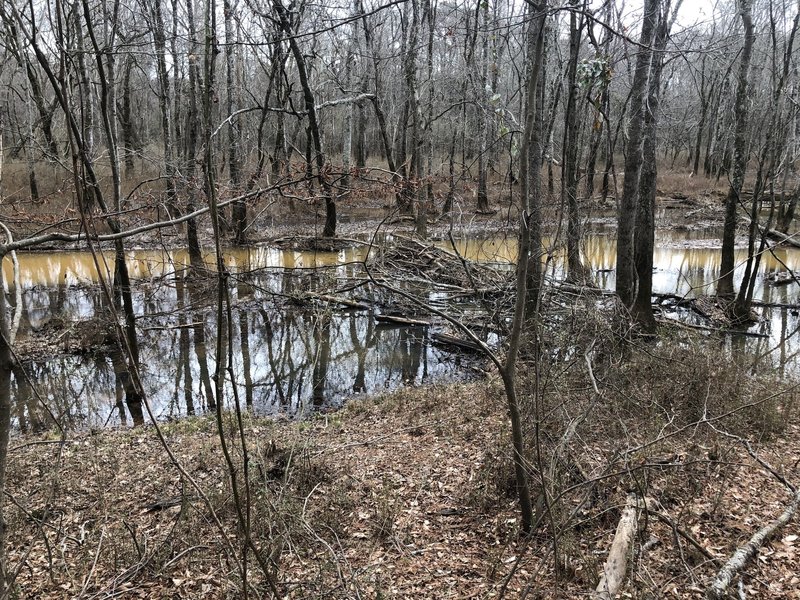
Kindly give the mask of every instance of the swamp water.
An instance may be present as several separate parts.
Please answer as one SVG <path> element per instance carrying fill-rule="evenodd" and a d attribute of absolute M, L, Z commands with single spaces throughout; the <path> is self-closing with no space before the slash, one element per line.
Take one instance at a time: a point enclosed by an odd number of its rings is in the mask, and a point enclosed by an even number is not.
<path fill-rule="evenodd" d="M 311 410 L 338 408 L 347 396 L 377 393 L 402 386 L 454 380 L 470 375 L 468 358 L 433 344 L 426 327 L 396 327 L 377 321 L 373 311 L 310 303 L 296 306 L 284 299 L 356 284 L 364 275 L 361 265 L 366 253 L 362 247 L 334 252 L 302 252 L 259 247 L 225 250 L 226 265 L 231 274 L 232 319 L 231 348 L 232 369 L 240 403 L 258 414 L 302 415 Z M 78 252 L 20 254 L 23 297 L 20 340 L 46 332 L 52 347 L 43 356 L 26 360 L 16 378 L 14 418 L 21 430 L 50 426 L 48 411 L 68 428 L 130 423 L 123 392 L 103 335 L 89 327 L 71 327 L 108 318 L 107 302 L 96 284 L 97 272 L 91 254 Z M 169 419 L 208 410 L 215 362 L 215 291 L 188 284 L 183 275 L 188 258 L 184 252 L 133 251 L 128 254 L 129 274 L 138 280 L 134 295 L 144 388 L 157 419 Z M 718 241 L 710 232 L 658 232 L 654 262 L 654 292 L 683 296 L 713 294 L 719 259 Z M 758 335 L 731 340 L 732 344 L 745 344 L 778 369 L 792 368 L 799 348 L 797 309 L 787 306 L 758 309 L 764 318 L 749 331 Z M 800 302 L 800 287 L 794 283 L 778 287 L 769 284 L 764 277 L 774 271 L 800 270 L 800 249 L 779 249 L 763 258 L 754 298 L 762 303 L 792 305 Z M 601 288 L 614 289 L 615 244 L 613 234 L 594 233 L 587 237 L 583 255 Z M 456 250 L 467 258 L 508 268 L 517 257 L 514 238 L 471 239 L 456 241 Z M 434 302 L 441 300 L 436 291 L 417 289 Z M 7 280 L 11 279 L 10 263 L 4 264 Z M 226 397 L 233 396 L 229 381 Z M 104 255 L 110 266 L 114 256 Z"/>

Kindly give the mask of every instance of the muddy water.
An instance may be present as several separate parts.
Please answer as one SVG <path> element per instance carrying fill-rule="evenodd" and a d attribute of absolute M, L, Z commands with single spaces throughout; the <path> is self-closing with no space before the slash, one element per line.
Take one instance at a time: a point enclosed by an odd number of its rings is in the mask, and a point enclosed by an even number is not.
<path fill-rule="evenodd" d="M 284 306 L 280 300 L 305 292 L 326 291 L 338 280 L 364 274 L 356 269 L 366 252 L 350 249 L 333 253 L 300 252 L 255 248 L 226 252 L 226 265 L 232 276 L 232 372 L 241 404 L 258 413 L 298 415 L 314 409 L 335 408 L 348 396 L 465 377 L 459 358 L 432 345 L 424 329 L 384 326 L 368 311 L 337 310 L 321 305 Z M 122 385 L 114 370 L 112 351 L 103 332 L 86 324 L 108 315 L 108 303 L 96 285 L 98 272 L 92 255 L 81 253 L 19 255 L 24 311 L 19 342 L 47 331 L 56 356 L 25 362 L 26 377 L 17 376 L 17 425 L 24 430 L 48 424 L 36 393 L 47 403 L 49 410 L 69 427 L 130 423 L 131 417 L 124 406 Z M 141 279 L 133 297 L 138 323 L 142 380 L 157 418 L 168 419 L 212 409 L 216 326 L 214 307 L 215 293 L 185 279 L 186 254 L 161 252 L 129 252 L 128 259 L 131 275 Z M 228 375 L 225 398 L 232 399 L 233 389 Z"/>
<path fill-rule="evenodd" d="M 685 232 L 665 231 L 657 235 L 654 254 L 654 293 L 669 293 L 690 297 L 714 293 L 719 272 L 720 238 L 712 236 L 714 232 L 694 231 Z M 800 250 L 779 248 L 762 256 L 760 271 L 762 276 L 757 279 L 755 298 L 767 302 L 787 302 L 786 298 L 797 296 L 798 286 L 774 287 L 766 284 L 763 275 L 788 269 L 800 271 Z M 607 289 L 613 289 L 615 285 L 616 240 L 612 235 L 594 234 L 587 237 L 583 245 L 583 259 L 595 272 L 595 283 Z M 494 238 L 457 240 L 455 248 L 458 252 L 473 259 L 502 265 L 515 263 L 517 256 L 517 240 Z M 563 240 L 546 239 L 544 243 L 550 250 L 550 272 L 557 277 L 562 276 Z M 737 286 L 741 278 L 746 258 L 746 249 L 740 248 L 736 252 L 737 270 L 735 275 Z"/>
<path fill-rule="evenodd" d="M 729 347 L 744 348 L 760 357 L 760 364 L 773 367 L 783 373 L 790 371 L 795 375 L 800 368 L 800 309 L 790 305 L 800 305 L 800 286 L 794 283 L 780 286 L 772 285 L 767 278 L 770 274 L 790 270 L 800 276 L 800 248 L 779 248 L 763 253 L 754 289 L 754 300 L 762 303 L 788 306 L 764 307 L 756 308 L 762 319 L 746 331 L 747 335 L 731 335 L 726 340 Z M 721 239 L 717 230 L 673 231 L 657 231 L 654 256 L 653 291 L 657 294 L 669 294 L 690 298 L 715 293 L 719 269 Z M 583 259 L 593 270 L 595 284 L 612 291 L 615 286 L 616 241 L 612 233 L 587 235 L 583 245 Z M 466 256 L 500 265 L 512 265 L 517 259 L 517 242 L 512 239 L 470 239 L 457 241 L 455 249 Z M 563 277 L 563 240 L 549 240 L 544 241 L 550 249 L 549 273 L 556 278 Z M 739 247 L 736 252 L 735 283 L 738 289 L 743 274 L 747 254 L 745 248 Z M 704 324 L 692 313 L 665 309 L 663 316 L 689 323 Z"/>
<path fill-rule="evenodd" d="M 301 252 L 264 248 L 226 250 L 225 259 L 233 278 L 232 368 L 240 403 L 259 413 L 301 414 L 314 409 L 336 408 L 348 396 L 463 377 L 462 359 L 432 344 L 425 329 L 385 327 L 370 312 L 302 306 L 277 310 L 273 300 L 304 291 L 329 290 L 331 283 L 362 274 L 357 267 L 366 255 L 361 248 L 333 252 Z M 38 395 L 52 413 L 68 426 L 77 427 L 131 422 L 108 348 L 103 346 L 103 334 L 86 327 L 72 327 L 108 313 L 106 300 L 91 283 L 99 281 L 94 257 L 87 253 L 20 254 L 23 317 L 20 339 L 45 330 L 57 356 L 25 362 L 26 378 L 19 372 L 16 387 L 16 423 L 22 429 L 49 426 Z M 188 258 L 184 252 L 134 251 L 127 256 L 131 275 L 144 282 L 134 297 L 139 324 L 143 383 L 157 418 L 167 419 L 208 410 L 211 395 L 216 325 L 213 308 L 214 294 L 187 283 L 183 274 Z M 656 242 L 654 291 L 684 295 L 713 293 L 719 257 L 718 239 L 707 232 L 661 233 Z M 798 319 L 793 308 L 764 310 L 764 319 L 753 330 L 766 336 L 747 341 L 758 353 L 774 349 L 769 358 L 779 369 L 792 365 L 800 344 L 795 341 Z M 764 258 L 755 297 L 763 302 L 794 303 L 798 301 L 797 285 L 774 287 L 766 283 L 762 275 L 787 267 L 800 270 L 800 250 L 781 250 Z M 614 288 L 614 236 L 595 234 L 587 237 L 583 253 L 601 287 Z M 516 241 L 511 239 L 459 240 L 455 248 L 467 258 L 509 266 L 516 260 Z M 107 275 L 114 256 L 99 255 L 100 271 Z M 559 252 L 554 249 L 550 272 L 559 276 Z M 226 388 L 228 402 L 234 393 L 229 376 Z M 10 279 L 10 265 L 5 261 L 6 277 Z"/>

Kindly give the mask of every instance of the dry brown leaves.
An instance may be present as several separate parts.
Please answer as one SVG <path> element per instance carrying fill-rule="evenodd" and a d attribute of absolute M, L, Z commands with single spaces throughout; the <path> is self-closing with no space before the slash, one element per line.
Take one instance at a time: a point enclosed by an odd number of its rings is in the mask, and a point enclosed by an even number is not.
<path fill-rule="evenodd" d="M 546 528 L 527 542 L 519 537 L 515 498 L 498 493 L 491 473 L 505 472 L 504 406 L 496 382 L 405 390 L 379 398 L 354 401 L 342 412 L 299 423 L 248 420 L 247 437 L 251 456 L 252 530 L 256 545 L 278 558 L 278 583 L 287 598 L 480 598 L 499 597 L 578 598 L 594 588 L 626 493 L 624 477 L 604 483 L 605 500 L 558 538 L 560 581 L 555 579 L 551 537 Z M 206 506 L 169 461 L 152 428 L 121 431 L 108 430 L 73 436 L 63 447 L 42 436 L 12 439 L 6 508 L 10 565 L 18 571 L 16 584 L 22 598 L 240 598 L 243 592 L 238 566 L 242 545 L 219 444 L 211 418 L 193 418 L 163 427 L 173 451 L 210 500 L 235 548 L 232 557 Z M 724 560 L 764 522 L 778 515 L 789 497 L 781 485 L 754 465 L 743 449 L 731 443 L 708 452 L 695 449 L 680 456 L 683 468 L 652 469 L 648 476 L 649 491 L 682 530 L 696 539 L 710 554 Z M 641 535 L 625 597 L 699 598 L 716 567 L 668 526 L 651 517 Z M 762 551 L 743 582 L 749 597 L 800 598 L 800 532 L 795 522 Z M 758 450 L 792 481 L 799 481 L 800 429 L 792 425 L 784 437 Z M 248 560 L 252 597 L 269 596 L 251 555 Z M 661 543 L 641 548 L 652 537 Z"/>

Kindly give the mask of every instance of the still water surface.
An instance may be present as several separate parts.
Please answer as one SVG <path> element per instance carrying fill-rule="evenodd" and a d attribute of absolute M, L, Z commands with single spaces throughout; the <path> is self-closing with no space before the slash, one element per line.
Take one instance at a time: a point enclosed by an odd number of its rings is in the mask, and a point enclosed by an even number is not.
<path fill-rule="evenodd" d="M 363 247 L 334 252 L 303 252 L 258 247 L 225 250 L 225 262 L 233 277 L 232 367 L 241 402 L 258 413 L 299 415 L 311 410 L 338 407 L 347 396 L 464 377 L 462 358 L 432 344 L 425 328 L 392 327 L 376 322 L 373 312 L 305 305 L 292 308 L 273 300 L 304 292 L 328 291 L 331 285 L 364 275 L 359 266 L 367 254 Z M 92 333 L 69 327 L 108 314 L 107 302 L 95 286 L 98 272 L 91 254 L 78 252 L 20 254 L 23 318 L 20 338 L 50 329 L 57 356 L 26 362 L 15 383 L 16 423 L 22 429 L 49 426 L 42 403 L 68 427 L 129 423 L 109 352 L 65 353 L 63 349 L 80 345 L 90 350 L 102 344 L 102 335 L 93 340 Z M 127 257 L 131 275 L 144 283 L 133 297 L 139 323 L 142 378 L 151 405 L 160 420 L 208 410 L 215 353 L 216 324 L 213 307 L 214 296 L 184 281 L 185 252 L 131 251 Z M 654 291 L 689 296 L 713 293 L 718 270 L 719 252 L 714 232 L 659 232 L 654 261 Z M 748 341 L 758 353 L 774 349 L 769 358 L 778 369 L 791 367 L 800 344 L 796 342 L 797 312 L 791 308 L 762 309 L 764 319 L 752 330 L 765 336 Z M 792 304 L 799 302 L 797 285 L 773 287 L 763 277 L 770 272 L 800 268 L 800 250 L 781 249 L 764 257 L 755 297 L 762 302 Z M 457 240 L 455 249 L 467 258 L 509 267 L 516 259 L 516 241 L 512 238 L 471 239 Z M 587 236 L 583 257 L 594 271 L 596 284 L 612 290 L 614 283 L 615 242 L 613 236 L 597 233 Z M 555 252 L 551 270 L 557 278 L 560 262 Z M 101 256 L 111 266 L 114 255 Z M 10 264 L 5 263 L 6 277 L 10 279 Z M 226 395 L 233 394 L 229 380 Z"/>

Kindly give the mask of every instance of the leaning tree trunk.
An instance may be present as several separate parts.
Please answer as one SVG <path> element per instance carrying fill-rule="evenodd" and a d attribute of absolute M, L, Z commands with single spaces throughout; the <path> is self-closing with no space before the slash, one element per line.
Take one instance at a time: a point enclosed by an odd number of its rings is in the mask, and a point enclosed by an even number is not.
<path fill-rule="evenodd" d="M 114 38 L 104 39 L 100 45 L 95 33 L 88 0 L 82 0 L 86 29 L 90 38 L 96 61 L 97 75 L 100 85 L 100 113 L 106 137 L 106 143 L 112 175 L 112 188 L 114 208 L 118 216 L 123 210 L 116 107 Z M 127 404 L 132 415 L 137 415 L 141 425 L 143 392 L 135 383 L 138 379 L 129 375 L 139 367 L 139 353 L 135 314 L 133 304 L 130 278 L 126 262 L 123 240 L 118 238 L 114 243 L 115 249 L 114 276 L 114 293 L 124 317 L 124 340 L 119 340 L 126 360 L 127 373 L 125 379 L 129 382 L 125 387 Z M 105 15 L 108 21 L 116 21 L 119 9 L 119 1 L 114 2 L 112 15 Z M 113 231 L 120 231 L 121 227 L 116 217 L 109 218 Z M 98 187 L 96 197 L 101 199 L 102 195 Z"/>
<path fill-rule="evenodd" d="M 787 144 L 786 135 L 788 123 L 782 122 L 785 86 L 789 76 L 795 38 L 800 22 L 800 11 L 795 16 L 784 54 L 781 75 L 773 92 L 771 114 L 765 137 L 764 148 L 759 164 L 750 207 L 748 239 L 748 254 L 740 287 L 731 313 L 736 320 L 746 321 L 750 319 L 750 312 L 755 286 L 756 275 L 760 265 L 761 258 L 766 248 L 766 236 L 771 227 L 774 216 L 774 195 L 771 209 L 763 231 L 760 233 L 759 214 L 761 198 L 768 184 L 772 187 L 780 159 Z M 777 29 L 774 17 L 771 21 L 772 30 Z M 760 239 L 758 252 L 755 247 L 756 241 L 760 234 Z M 766 173 L 764 167 L 767 163 Z"/>
<path fill-rule="evenodd" d="M 546 15 L 546 4 L 542 0 L 529 8 L 533 16 L 527 36 L 528 56 L 525 122 L 520 152 L 521 165 L 520 170 L 523 209 L 520 213 L 520 229 L 519 252 L 516 277 L 517 293 L 507 355 L 501 372 L 512 433 L 513 458 L 517 491 L 520 506 L 523 532 L 529 533 L 535 524 L 526 460 L 526 448 L 517 389 L 516 366 L 521 340 L 522 331 L 526 321 L 536 318 L 538 306 L 539 279 L 541 268 L 541 239 L 539 197 L 541 162 L 541 135 L 542 107 L 539 101 L 540 75 L 542 70 L 544 27 Z M 532 280 L 535 284 L 532 289 L 527 283 Z"/>
<path fill-rule="evenodd" d="M 10 328 L 8 320 L 8 306 L 4 290 L 8 287 L 3 280 L 0 289 L 0 498 L 5 498 L 6 471 L 8 459 L 8 449 L 11 425 L 11 378 L 15 365 Z M 3 503 L 0 503 L 0 597 L 4 598 L 8 596 L 7 578 L 6 541 L 6 524 L 2 509 Z M 2 137 L 0 137 L 0 202 L 3 198 L 2 194 L 3 166 L 4 157 Z M 0 262 L 4 258 L 6 251 L 0 247 Z M 8 244 L 12 241 L 8 233 Z M 6 277 L 1 272 L 0 277 Z"/>

